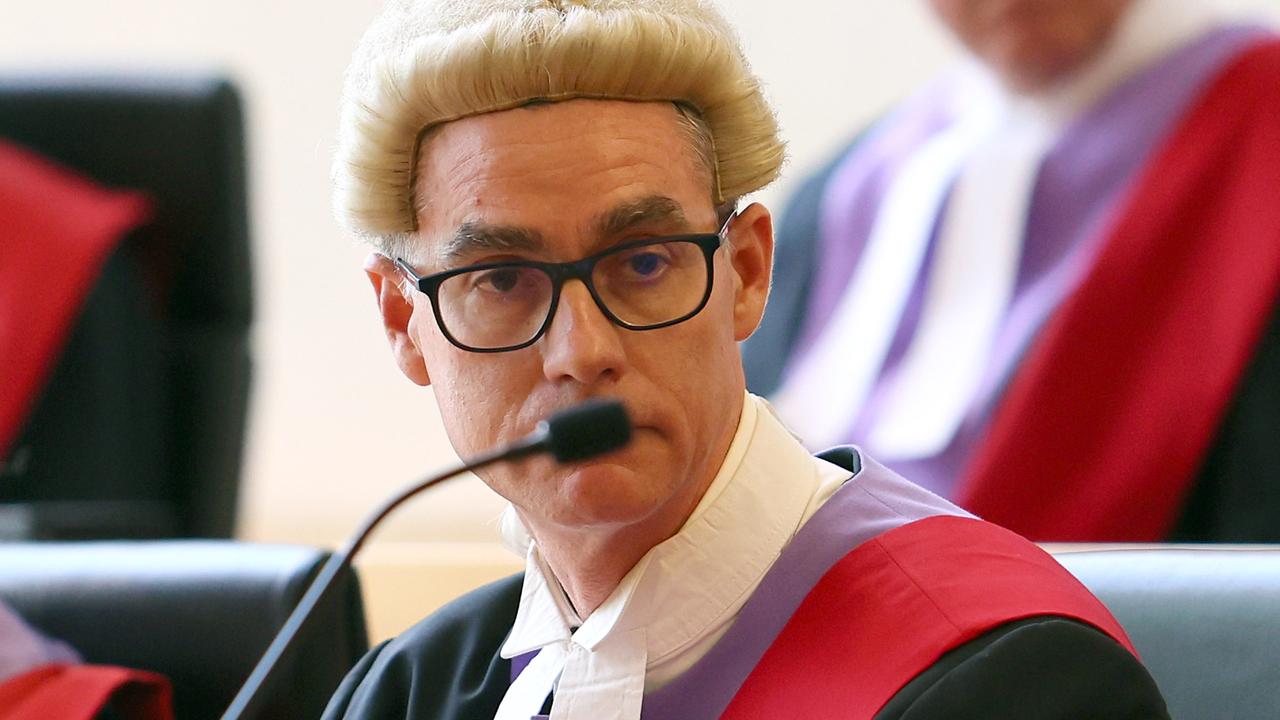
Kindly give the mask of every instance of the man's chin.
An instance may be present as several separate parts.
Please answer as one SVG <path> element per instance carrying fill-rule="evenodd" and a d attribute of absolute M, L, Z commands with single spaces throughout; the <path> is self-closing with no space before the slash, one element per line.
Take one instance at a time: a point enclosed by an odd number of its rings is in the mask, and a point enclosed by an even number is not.
<path fill-rule="evenodd" d="M 641 471 L 625 458 L 606 456 L 577 463 L 565 468 L 561 490 L 564 495 L 576 498 L 590 498 L 596 496 L 609 496 L 621 493 L 632 494 L 637 483 L 643 482 Z"/>
<path fill-rule="evenodd" d="M 559 495 L 570 518 L 562 518 L 569 524 L 577 523 L 585 526 L 634 522 L 653 512 L 655 485 L 649 473 L 620 457 L 604 457 L 580 463 L 566 469 Z"/>

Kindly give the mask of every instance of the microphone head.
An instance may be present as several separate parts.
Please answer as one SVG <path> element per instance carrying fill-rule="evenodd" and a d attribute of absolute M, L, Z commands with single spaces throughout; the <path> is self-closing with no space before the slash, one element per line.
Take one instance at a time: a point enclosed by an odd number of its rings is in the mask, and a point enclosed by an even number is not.
<path fill-rule="evenodd" d="M 541 422 L 546 450 L 551 453 L 558 462 L 565 463 L 583 460 L 620 448 L 629 442 L 631 435 L 631 422 L 621 402 L 610 399 L 594 399 L 558 412 Z"/>

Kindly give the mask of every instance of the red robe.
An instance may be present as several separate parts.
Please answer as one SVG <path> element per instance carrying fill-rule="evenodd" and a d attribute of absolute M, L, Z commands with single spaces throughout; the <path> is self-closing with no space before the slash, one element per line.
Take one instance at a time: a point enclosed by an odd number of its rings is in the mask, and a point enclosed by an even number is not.
<path fill-rule="evenodd" d="M 171 688 L 165 677 L 153 673 L 112 666 L 50 664 L 37 668 L 0 684 L 0 720 L 91 720 L 109 705 L 125 720 L 173 720 Z"/>

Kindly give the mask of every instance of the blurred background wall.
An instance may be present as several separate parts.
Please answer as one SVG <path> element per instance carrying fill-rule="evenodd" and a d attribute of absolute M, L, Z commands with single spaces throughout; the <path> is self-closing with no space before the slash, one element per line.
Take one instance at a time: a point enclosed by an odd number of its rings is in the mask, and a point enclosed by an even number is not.
<path fill-rule="evenodd" d="M 343 72 L 354 44 L 381 4 L 378 0 L 222 2 L 191 0 L 42 0 L 0 0 L 0 71 L 179 71 L 185 68 L 222 69 L 239 83 L 246 105 L 257 308 L 254 342 L 255 371 L 238 534 L 245 539 L 335 545 L 373 505 L 404 482 L 454 461 L 430 394 L 403 379 L 392 363 L 360 265 L 366 250 L 342 234 L 330 214 L 328 172 Z M 779 211 L 789 188 L 860 128 L 959 52 L 930 17 L 924 0 L 858 2 L 734 0 L 721 4 L 740 30 L 745 48 L 777 108 L 792 157 L 782 180 L 757 198 Z M 517 566 L 494 542 L 501 503 L 474 480 L 465 480 L 420 499 L 381 531 L 366 573 L 371 586 L 403 575 L 400 566 L 421 565 L 424 555 L 457 572 L 451 582 L 433 580 L 401 610 L 408 619 L 461 588 Z M 1220 0 L 1234 12 L 1280 18 L 1280 0 Z M 373 634 L 390 632 L 374 621 Z"/>

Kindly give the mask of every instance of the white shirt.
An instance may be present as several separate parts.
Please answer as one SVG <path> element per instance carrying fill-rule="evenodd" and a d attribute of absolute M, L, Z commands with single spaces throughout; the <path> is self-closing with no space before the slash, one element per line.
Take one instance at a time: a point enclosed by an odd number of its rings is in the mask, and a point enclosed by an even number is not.
<path fill-rule="evenodd" d="M 497 718 L 526 720 L 537 712 L 554 686 L 553 720 L 636 720 L 644 694 L 664 685 L 691 667 L 719 640 L 796 532 L 851 475 L 847 470 L 813 457 L 774 416 L 765 400 L 746 393 L 738 428 L 719 472 L 681 530 L 643 556 L 600 607 L 583 621 L 576 617 L 562 588 L 511 511 L 504 521 L 504 538 L 511 547 L 527 546 L 526 572 L 516 620 L 500 654 L 506 658 L 541 650 L 508 691 Z"/>

